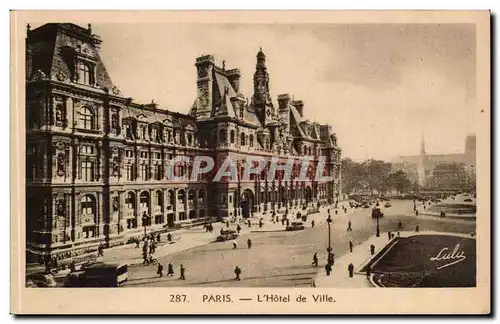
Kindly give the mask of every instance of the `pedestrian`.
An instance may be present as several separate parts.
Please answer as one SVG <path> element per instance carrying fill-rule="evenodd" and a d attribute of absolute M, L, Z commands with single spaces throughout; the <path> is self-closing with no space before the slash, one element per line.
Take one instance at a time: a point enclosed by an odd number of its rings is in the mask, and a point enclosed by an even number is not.
<path fill-rule="evenodd" d="M 416 216 L 420 215 L 419 214 L 418 210 L 415 210 L 415 211 Z"/>
<path fill-rule="evenodd" d="M 401 221 L 399 221 L 398 224 L 398 230 L 402 229 L 403 227 L 403 225 Z"/>
<path fill-rule="evenodd" d="M 135 238 L 136 247 L 134 248 L 139 248 L 140 246 L 140 240 L 137 238 Z"/>
<path fill-rule="evenodd" d="M 98 250 L 98 257 L 103 256 L 103 247 L 102 242 L 100 245 L 99 243 Z"/>
<path fill-rule="evenodd" d="M 352 224 L 350 220 L 349 220 L 348 224 L 347 231 L 352 231 Z"/>
<path fill-rule="evenodd" d="M 391 236 L 391 231 L 388 231 L 388 239 L 391 240 L 392 234 Z"/>
<path fill-rule="evenodd" d="M 249 228 L 251 227 L 251 223 L 250 218 L 247 223 Z"/>
<path fill-rule="evenodd" d="M 312 263 L 314 266 L 315 267 L 319 266 L 318 265 L 318 260 L 317 253 L 314 253 L 313 257 L 313 261 Z"/>
<path fill-rule="evenodd" d="M 236 276 L 235 280 L 240 281 L 240 278 L 241 270 L 237 265 L 234 271 L 234 272 Z"/>
<path fill-rule="evenodd" d="M 335 213 L 336 217 L 338 214 L 338 210 L 336 208 Z"/>
<path fill-rule="evenodd" d="M 290 222 L 289 223 L 289 219 L 286 219 L 286 226 L 289 226 Z"/>
<path fill-rule="evenodd" d="M 419 233 L 419 225 L 416 225 L 415 232 L 418 233 Z"/>
<path fill-rule="evenodd" d="M 162 276 L 163 278 L 163 265 L 160 264 L 162 263 L 158 263 L 157 273 L 161 279 Z"/>
<path fill-rule="evenodd" d="M 352 278 L 353 278 L 353 273 L 354 267 L 352 263 L 351 262 L 348 266 L 349 277 Z"/>
<path fill-rule="evenodd" d="M 239 234 L 241 230 L 241 228 L 239 224 L 238 223 L 236 230 L 237 228 L 237 233 Z"/>
<path fill-rule="evenodd" d="M 224 231 L 222 227 L 220 230 L 220 234 L 223 235 L 224 233 Z"/>
<path fill-rule="evenodd" d="M 392 240 L 393 238 L 394 240 L 395 235 L 393 232 L 391 235 Z"/>
<path fill-rule="evenodd" d="M 161 240 L 161 236 L 158 232 L 157 237 L 157 242 L 160 242 Z"/>
<path fill-rule="evenodd" d="M 285 217 L 282 217 L 281 222 L 284 227 L 285 220 Z"/>
<path fill-rule="evenodd" d="M 70 270 L 71 272 L 75 272 L 76 270 L 76 266 L 75 261 L 72 261 L 70 265 Z"/>
<path fill-rule="evenodd" d="M 330 276 L 331 270 L 332 270 L 332 266 L 328 263 L 325 265 L 326 275 L 329 276 Z"/>
<path fill-rule="evenodd" d="M 180 266 L 180 276 L 179 280 L 185 280 L 185 270 L 186 270 L 182 264 Z"/>
<path fill-rule="evenodd" d="M 398 230 L 397 236 L 400 237 L 400 232 Z"/>
<path fill-rule="evenodd" d="M 227 220 L 226 223 L 226 227 L 229 228 L 229 220 Z"/>
<path fill-rule="evenodd" d="M 375 250 L 375 246 L 372 244 L 371 243 L 370 249 L 371 255 L 374 255 Z"/>
<path fill-rule="evenodd" d="M 330 214 L 330 209 L 328 207 L 327 212 L 329 216 Z"/>
<path fill-rule="evenodd" d="M 174 274 L 173 266 L 170 262 L 168 265 L 167 274 L 167 276 L 173 276 Z"/>
<path fill-rule="evenodd" d="M 334 254 L 330 252 L 328 258 L 328 263 L 332 266 L 334 265 L 335 261 L 334 256 L 335 258 L 335 254 Z"/>
<path fill-rule="evenodd" d="M 259 228 L 262 228 L 263 224 L 263 222 L 262 217 L 259 221 Z"/>
<path fill-rule="evenodd" d="M 314 220 L 312 220 L 311 223 L 311 227 L 314 228 L 315 224 Z"/>
<path fill-rule="evenodd" d="M 233 242 L 233 249 L 237 249 L 237 245 L 236 242 Z"/>
<path fill-rule="evenodd" d="M 349 241 L 349 247 L 351 254 L 353 251 L 353 245 L 352 241 Z"/>
<path fill-rule="evenodd" d="M 247 240 L 247 245 L 249 249 L 251 248 L 252 244 L 252 242 L 250 238 Z"/>
<path fill-rule="evenodd" d="M 170 243 L 172 240 L 172 236 L 169 232 L 167 235 L 167 241 Z"/>

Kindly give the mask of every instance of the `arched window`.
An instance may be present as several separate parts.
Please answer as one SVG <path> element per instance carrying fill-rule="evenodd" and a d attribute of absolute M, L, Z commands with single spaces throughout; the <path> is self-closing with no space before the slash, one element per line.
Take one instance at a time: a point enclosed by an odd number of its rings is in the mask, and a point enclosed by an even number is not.
<path fill-rule="evenodd" d="M 230 140 L 231 144 L 234 144 L 235 140 L 235 134 L 234 130 L 231 130 L 230 133 Z"/>
<path fill-rule="evenodd" d="M 249 137 L 249 146 L 252 147 L 254 146 L 254 138 L 252 133 Z"/>
<path fill-rule="evenodd" d="M 91 109 L 87 107 L 83 107 L 80 111 L 80 117 L 81 125 L 84 129 L 88 129 L 91 130 L 95 129 L 95 115 L 92 109 Z"/>
<path fill-rule="evenodd" d="M 158 189 L 155 193 L 155 198 L 157 207 L 158 206 L 163 206 L 163 195 L 161 191 L 159 190 Z"/>
<path fill-rule="evenodd" d="M 243 146 L 245 145 L 245 135 L 243 132 L 241 135 L 241 142 L 240 140 L 241 146 Z"/>
<path fill-rule="evenodd" d="M 126 197 L 125 200 L 125 204 L 128 210 L 134 210 L 135 208 L 135 194 L 133 192 L 129 192 Z"/>

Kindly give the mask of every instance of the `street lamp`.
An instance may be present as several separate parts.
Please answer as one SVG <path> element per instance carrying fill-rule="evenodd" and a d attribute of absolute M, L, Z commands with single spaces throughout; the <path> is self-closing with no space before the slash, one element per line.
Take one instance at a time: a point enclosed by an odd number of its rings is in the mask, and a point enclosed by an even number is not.
<path fill-rule="evenodd" d="M 146 230 L 147 224 L 147 216 L 146 212 L 144 212 L 142 218 L 142 222 L 144 229 L 144 239 L 146 239 L 147 235 L 147 228 Z"/>
<path fill-rule="evenodd" d="M 380 209 L 376 207 L 372 209 L 372 217 L 376 218 L 376 237 L 380 237 L 380 230 L 379 223 L 379 219 L 381 215 Z"/>
<path fill-rule="evenodd" d="M 332 265 L 331 264 L 331 253 L 332 249 L 331 244 L 331 226 L 332 220 L 330 215 L 329 214 L 327 220 L 328 228 L 328 246 L 327 250 L 328 254 L 328 264 Z"/>

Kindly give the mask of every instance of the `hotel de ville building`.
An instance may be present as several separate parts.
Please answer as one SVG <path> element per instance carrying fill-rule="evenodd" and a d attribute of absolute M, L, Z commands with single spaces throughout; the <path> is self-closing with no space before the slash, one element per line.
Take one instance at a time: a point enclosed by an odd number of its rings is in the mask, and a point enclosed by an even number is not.
<path fill-rule="evenodd" d="M 311 122 L 305 119 L 304 103 L 288 94 L 277 95 L 277 101 L 272 100 L 269 87 L 270 79 L 263 50 L 258 51 L 253 79 L 254 92 L 249 98 L 240 92 L 240 70 L 216 65 L 213 55 L 202 56 L 193 60 L 198 73 L 193 76 L 193 87 L 197 87 L 197 96 L 186 114 L 166 110 L 154 103 L 138 103 L 120 92 L 108 73 L 99 53 L 102 41 L 91 29 L 68 23 L 49 23 L 27 32 L 26 47 L 26 208 L 27 262 L 36 261 L 49 254 L 58 258 L 71 257 L 84 253 L 102 243 L 112 245 L 132 237 L 182 226 L 220 220 L 268 216 L 274 212 L 294 211 L 323 202 L 335 203 L 341 195 L 340 170 L 341 149 L 337 145 L 337 139 L 330 126 Z M 212 157 L 218 166 L 228 156 L 242 163 L 247 156 L 266 158 L 278 157 L 284 161 L 291 157 L 310 157 L 314 163 L 322 156 L 326 158 L 325 174 L 334 180 L 317 181 L 312 174 L 307 182 L 293 179 L 267 179 L 266 171 L 247 180 L 211 182 L 212 173 L 181 181 L 168 179 L 166 173 L 168 162 L 180 155 L 193 158 L 200 155 Z M 175 165 L 176 174 L 189 175 L 192 170 L 192 162 Z"/>

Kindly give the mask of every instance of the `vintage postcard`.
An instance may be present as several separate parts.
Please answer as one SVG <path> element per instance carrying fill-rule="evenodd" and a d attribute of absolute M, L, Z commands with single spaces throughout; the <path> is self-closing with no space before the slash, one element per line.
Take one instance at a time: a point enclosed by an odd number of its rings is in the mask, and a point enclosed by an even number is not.
<path fill-rule="evenodd" d="M 217 12 L 12 11 L 11 15 L 12 91 L 12 179 L 11 312 L 18 314 L 486 314 L 490 313 L 490 15 L 489 11 L 313 12 L 303 11 Z"/>

